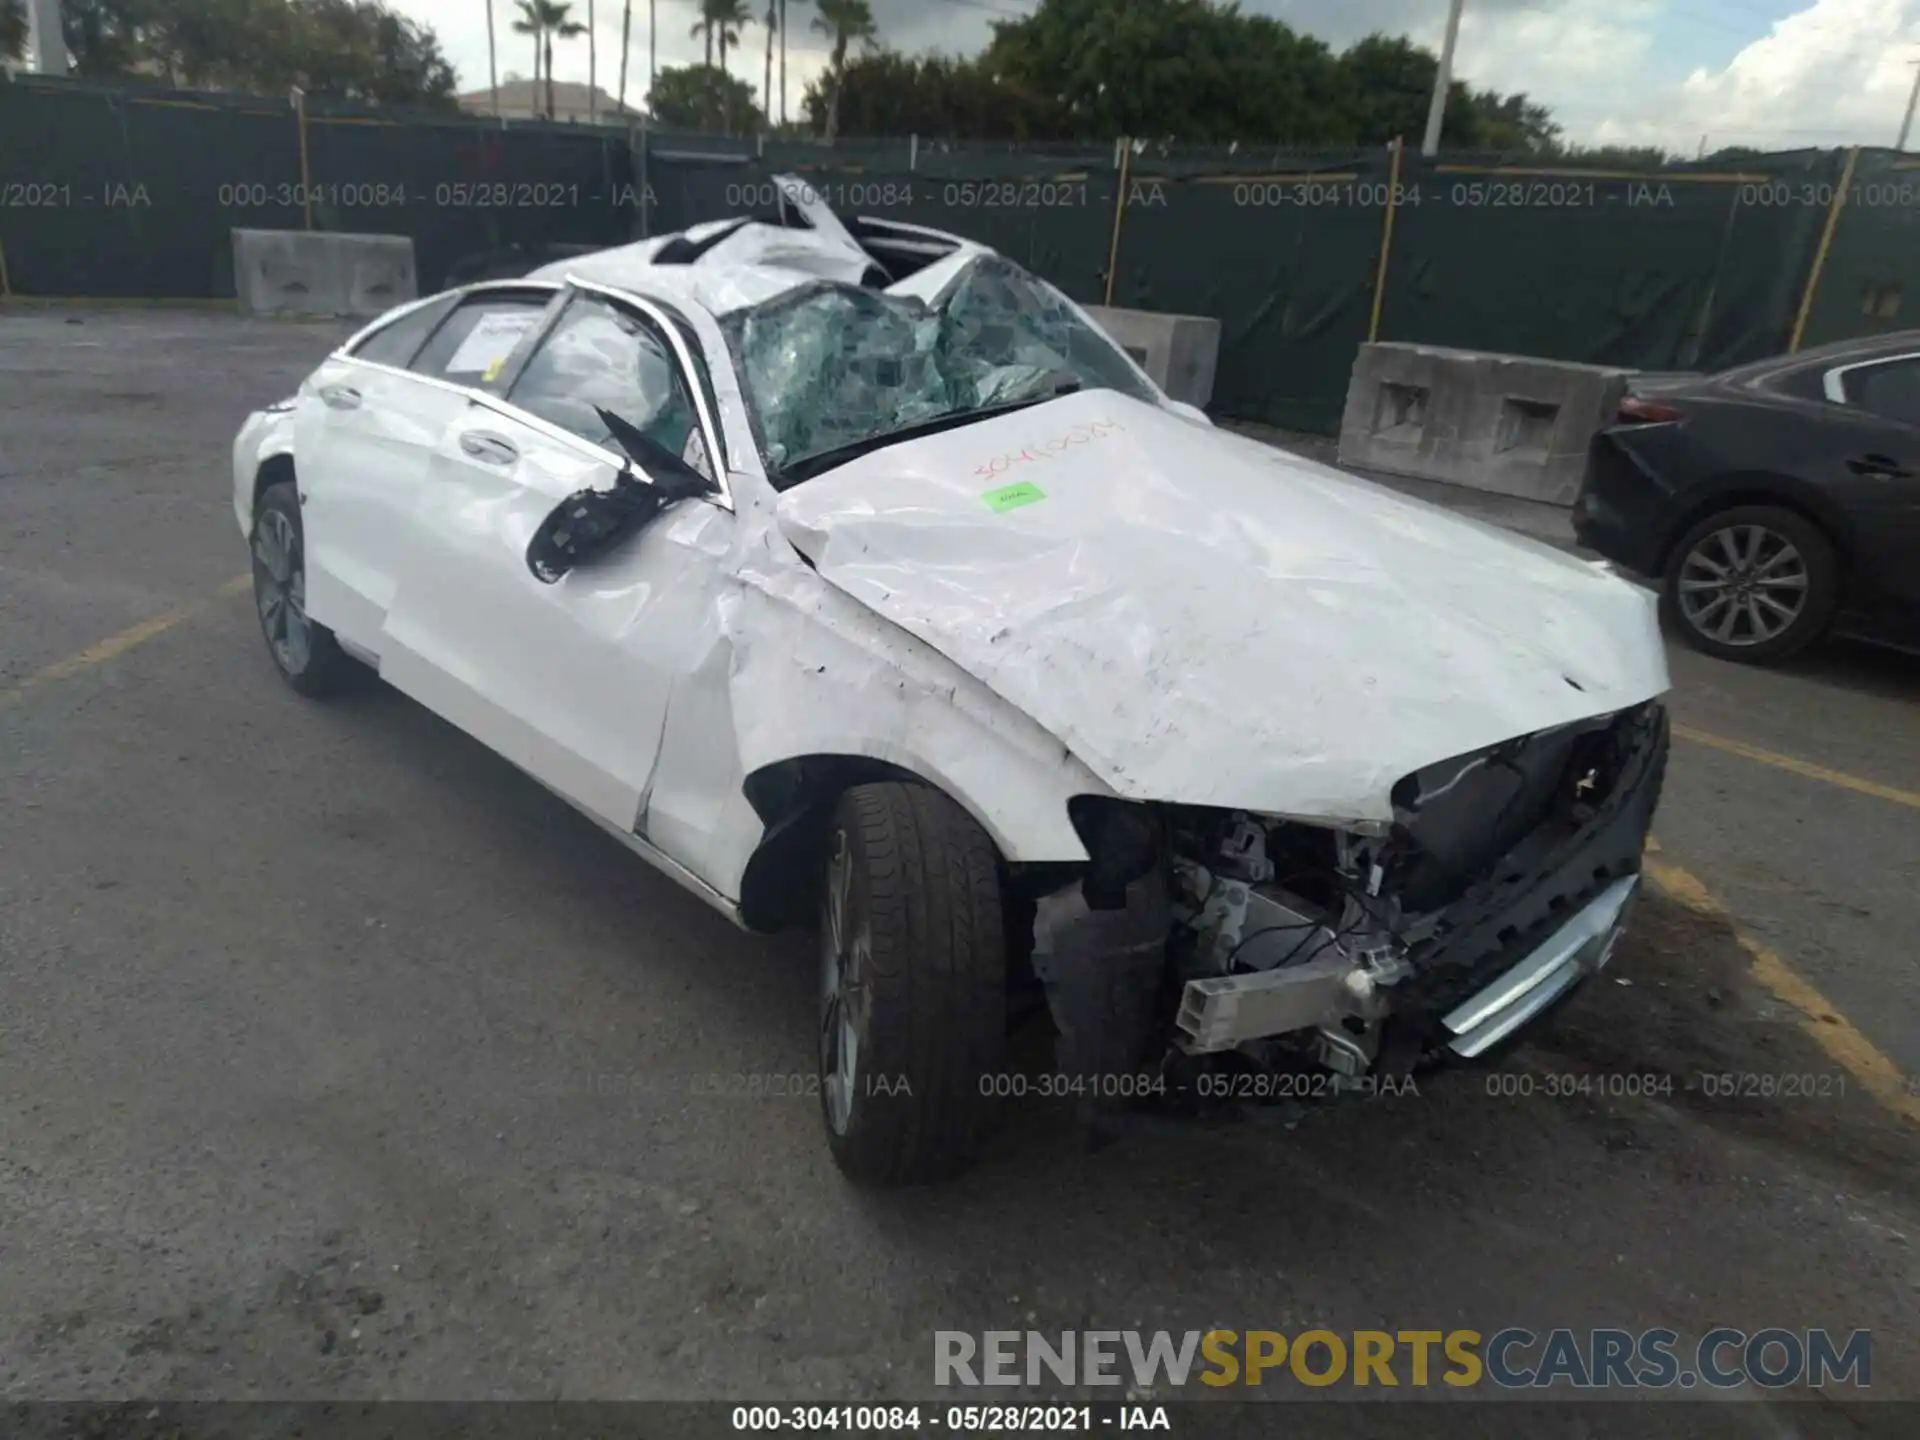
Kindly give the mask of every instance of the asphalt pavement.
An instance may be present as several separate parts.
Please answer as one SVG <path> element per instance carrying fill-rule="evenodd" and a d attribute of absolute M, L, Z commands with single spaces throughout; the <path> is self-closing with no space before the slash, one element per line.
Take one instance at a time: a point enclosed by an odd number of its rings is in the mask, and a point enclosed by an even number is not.
<path fill-rule="evenodd" d="M 812 1098 L 747 1094 L 734 1077 L 803 1075 L 813 1064 L 811 942 L 742 935 L 500 759 L 378 685 L 328 705 L 300 701 L 274 675 L 242 586 L 247 556 L 229 508 L 228 442 L 246 410 L 287 393 L 344 329 L 175 312 L 0 311 L 0 1398 L 932 1399 L 935 1330 L 1673 1327 L 1870 1329 L 1877 1338 L 1869 1393 L 1697 1392 L 1621 1433 L 1910 1435 L 1920 1388 L 1920 1164 L 1916 1164 L 1920 901 L 1920 662 L 1844 648 L 1783 673 L 1739 669 L 1674 649 L 1676 740 L 1653 879 L 1610 972 L 1494 1068 L 1424 1076 L 1417 1093 L 1231 1125 L 1148 1129 L 1093 1148 L 1063 1103 L 1015 1101 L 981 1166 L 949 1187 L 881 1196 L 853 1191 L 830 1165 Z M 1336 1410 L 1333 1434 L 1384 1434 L 1379 1408 Z"/>

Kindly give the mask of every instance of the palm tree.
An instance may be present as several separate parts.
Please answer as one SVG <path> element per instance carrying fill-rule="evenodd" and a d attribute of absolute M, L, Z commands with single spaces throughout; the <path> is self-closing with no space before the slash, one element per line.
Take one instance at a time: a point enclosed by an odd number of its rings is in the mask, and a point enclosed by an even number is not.
<path fill-rule="evenodd" d="M 556 34 L 563 39 L 574 38 L 585 32 L 586 27 L 570 19 L 571 5 L 568 0 L 531 0 L 542 26 L 542 43 L 544 47 L 545 71 L 545 91 L 547 119 L 555 119 L 552 64 L 552 40 Z"/>
<path fill-rule="evenodd" d="M 705 64 L 713 66 L 715 43 L 718 40 L 720 68 L 725 73 L 727 49 L 739 43 L 741 26 L 753 23 L 746 9 L 746 0 L 700 0 L 701 19 L 691 28 L 690 35 L 704 35 L 706 46 Z"/>
<path fill-rule="evenodd" d="M 831 145 L 837 137 L 840 102 L 843 88 L 846 53 L 850 45 L 872 46 L 876 38 L 877 31 L 869 0 L 819 0 L 819 14 L 814 18 L 811 28 L 832 39 L 831 68 L 833 83 L 828 112 L 826 139 Z"/>
<path fill-rule="evenodd" d="M 541 56 L 544 27 L 541 8 L 542 0 L 516 0 L 516 7 L 521 16 L 512 23 L 513 32 L 533 36 L 535 57 L 533 81 L 537 95 L 541 78 Z"/>
<path fill-rule="evenodd" d="M 705 37 L 705 54 L 704 65 L 711 69 L 713 62 L 713 25 L 706 13 L 706 7 L 703 0 L 701 19 L 690 28 L 690 37 Z"/>
<path fill-rule="evenodd" d="M 727 51 L 739 45 L 742 27 L 755 23 L 747 9 L 747 0 L 703 0 L 703 4 L 711 5 L 719 22 L 718 39 L 720 67 L 724 75 L 727 69 Z"/>

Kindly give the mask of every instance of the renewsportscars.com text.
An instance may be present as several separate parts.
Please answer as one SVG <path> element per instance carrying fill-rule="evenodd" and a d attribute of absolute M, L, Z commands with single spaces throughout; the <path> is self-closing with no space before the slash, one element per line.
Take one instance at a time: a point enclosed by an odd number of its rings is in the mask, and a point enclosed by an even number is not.
<path fill-rule="evenodd" d="M 935 1331 L 934 1380 L 937 1386 L 1125 1385 L 1135 1389 L 1293 1384 L 1311 1387 L 1331 1386 L 1634 1389 L 1871 1385 L 1872 1332 L 1716 1327 L 1688 1341 L 1673 1329 L 1557 1328 L 1541 1332 L 1510 1326 L 1487 1334 L 1475 1330 L 1235 1331 Z"/>

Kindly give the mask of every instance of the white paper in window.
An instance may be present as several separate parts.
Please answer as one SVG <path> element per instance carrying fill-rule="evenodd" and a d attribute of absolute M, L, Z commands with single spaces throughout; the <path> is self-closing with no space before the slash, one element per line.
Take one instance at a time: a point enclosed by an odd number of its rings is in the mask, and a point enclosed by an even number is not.
<path fill-rule="evenodd" d="M 541 311 L 516 309 L 490 312 L 481 315 L 448 362 L 446 369 L 449 374 L 483 373 L 506 358 L 524 335 L 534 327 L 541 317 Z"/>

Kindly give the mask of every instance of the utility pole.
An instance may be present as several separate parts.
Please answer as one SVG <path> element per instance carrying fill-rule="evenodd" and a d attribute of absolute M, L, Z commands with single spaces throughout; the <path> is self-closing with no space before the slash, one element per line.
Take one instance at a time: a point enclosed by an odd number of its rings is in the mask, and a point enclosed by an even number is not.
<path fill-rule="evenodd" d="M 28 14 L 31 43 L 38 73 L 66 78 L 69 72 L 69 56 L 64 41 L 59 0 L 28 0 Z"/>
<path fill-rule="evenodd" d="M 1910 62 L 1915 69 L 1915 77 L 1895 148 L 1901 151 L 1905 150 L 1916 107 L 1916 102 L 1920 102 L 1920 62 Z"/>
<path fill-rule="evenodd" d="M 1441 136 L 1445 104 L 1450 87 L 1452 65 L 1464 0 L 1450 0 L 1449 14 L 1432 97 L 1430 103 L 1421 154 L 1430 158 L 1436 155 Z"/>
<path fill-rule="evenodd" d="M 495 19 L 493 11 L 493 0 L 487 0 L 487 29 L 489 60 L 489 75 L 493 118 L 498 120 L 500 116 L 500 104 L 498 82 L 496 50 Z"/>

